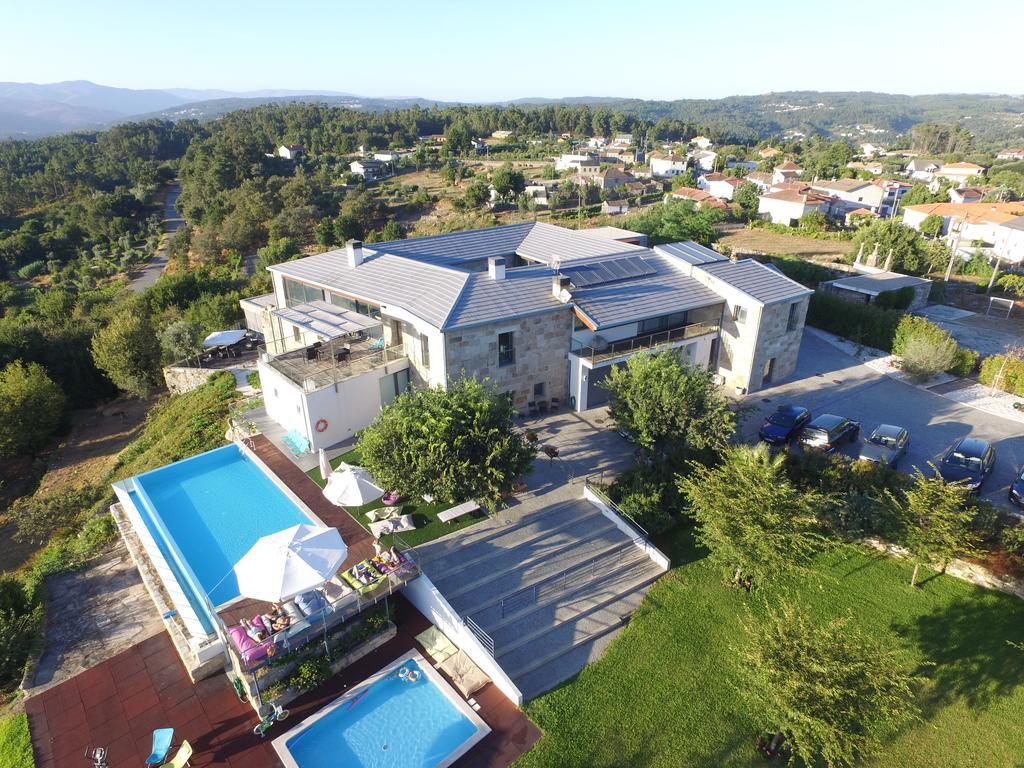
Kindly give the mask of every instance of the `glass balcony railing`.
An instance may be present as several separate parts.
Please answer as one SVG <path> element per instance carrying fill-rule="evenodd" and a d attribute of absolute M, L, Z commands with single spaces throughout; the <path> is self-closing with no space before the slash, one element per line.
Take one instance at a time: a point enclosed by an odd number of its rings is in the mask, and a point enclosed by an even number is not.
<path fill-rule="evenodd" d="M 590 345 L 584 345 L 574 340 L 569 352 L 592 362 L 596 362 L 616 357 L 626 356 L 638 351 L 655 349 L 700 336 L 718 332 L 720 326 L 716 323 L 696 322 L 679 327 L 611 342 L 597 343 Z"/>

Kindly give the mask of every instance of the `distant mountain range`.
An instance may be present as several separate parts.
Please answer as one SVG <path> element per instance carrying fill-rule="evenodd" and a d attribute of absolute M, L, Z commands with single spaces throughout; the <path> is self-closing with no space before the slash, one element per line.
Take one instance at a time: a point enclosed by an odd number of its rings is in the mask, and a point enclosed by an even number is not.
<path fill-rule="evenodd" d="M 819 92 L 803 91 L 709 99 L 659 101 L 612 97 L 525 98 L 494 104 L 514 104 L 526 109 L 554 105 L 588 105 L 611 112 L 624 112 L 653 122 L 665 117 L 684 121 L 724 137 L 745 141 L 779 135 L 830 135 L 853 139 L 871 137 L 883 142 L 923 121 L 960 123 L 969 127 L 978 145 L 996 147 L 1024 142 L 1024 97 L 989 94 L 946 94 L 914 96 L 868 92 Z M 0 137 L 31 138 L 70 131 L 101 129 L 123 121 L 153 118 L 210 120 L 229 112 L 265 104 L 310 101 L 373 112 L 414 107 L 448 106 L 453 103 L 421 98 L 377 98 L 336 91 L 267 89 L 247 92 L 189 89 L 140 90 L 102 86 L 84 80 L 48 84 L 0 83 Z"/>

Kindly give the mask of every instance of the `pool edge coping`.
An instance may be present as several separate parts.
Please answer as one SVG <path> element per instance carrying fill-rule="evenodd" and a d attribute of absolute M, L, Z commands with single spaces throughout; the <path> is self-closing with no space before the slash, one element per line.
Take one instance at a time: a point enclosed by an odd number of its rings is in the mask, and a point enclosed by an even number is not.
<path fill-rule="evenodd" d="M 433 768 L 446 768 L 462 757 L 493 731 L 490 727 L 423 656 L 418 650 L 414 648 L 400 655 L 364 680 L 273 740 L 272 746 L 286 768 L 301 768 L 288 749 L 287 741 L 307 729 L 345 703 L 349 701 L 408 661 L 416 661 L 424 673 L 461 714 L 475 726 L 476 732 L 464 741 Z"/>

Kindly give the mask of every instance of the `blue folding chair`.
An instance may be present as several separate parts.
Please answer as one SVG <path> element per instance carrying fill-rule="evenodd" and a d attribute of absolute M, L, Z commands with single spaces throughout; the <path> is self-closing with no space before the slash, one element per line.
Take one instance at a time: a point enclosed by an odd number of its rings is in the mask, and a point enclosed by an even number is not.
<path fill-rule="evenodd" d="M 170 750 L 174 732 L 174 728 L 161 728 L 153 731 L 152 738 L 152 748 L 150 756 L 146 760 L 146 765 L 156 765 L 162 763 Z"/>

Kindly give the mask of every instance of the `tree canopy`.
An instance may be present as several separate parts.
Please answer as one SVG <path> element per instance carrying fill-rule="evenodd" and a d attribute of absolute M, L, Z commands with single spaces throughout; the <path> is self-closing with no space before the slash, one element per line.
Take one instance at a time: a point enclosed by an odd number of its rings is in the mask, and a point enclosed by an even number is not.
<path fill-rule="evenodd" d="M 140 307 L 127 307 L 113 317 L 108 325 L 93 336 L 92 351 L 96 364 L 123 391 L 139 397 L 145 396 L 158 385 L 159 367 L 161 352 L 159 341 L 148 316 Z"/>
<path fill-rule="evenodd" d="M 0 370 L 0 456 L 12 456 L 42 447 L 60 424 L 64 415 L 65 395 L 38 363 L 25 364 L 16 360 Z"/>
<path fill-rule="evenodd" d="M 809 617 L 784 600 L 775 606 L 765 608 L 764 615 L 750 616 L 746 623 L 749 645 L 738 650 L 744 662 L 744 678 L 740 693 L 749 699 L 758 712 L 764 726 L 776 734 L 775 745 L 783 738 L 793 756 L 812 766 L 821 761 L 830 768 L 854 766 L 880 746 L 903 725 L 920 717 L 914 698 L 918 681 L 895 642 L 883 642 L 862 632 L 846 619 L 840 618 L 824 623 Z"/>
<path fill-rule="evenodd" d="M 758 583 L 772 580 L 787 572 L 809 569 L 814 557 L 831 546 L 818 517 L 830 500 L 825 496 L 812 490 L 800 491 L 790 481 L 786 472 L 784 455 L 771 456 L 764 444 L 755 447 L 735 446 L 724 451 L 720 464 L 711 467 L 689 462 L 685 474 L 678 478 L 679 488 L 688 501 L 690 510 L 698 524 L 697 539 L 709 549 L 710 556 L 735 582 L 746 576 Z"/>
<path fill-rule="evenodd" d="M 726 446 L 735 428 L 735 417 L 717 386 L 712 372 L 683 362 L 675 351 L 666 351 L 661 353 L 634 355 L 621 365 L 614 366 L 601 384 L 610 394 L 610 416 L 619 428 L 628 431 L 639 445 L 662 455 L 678 454 L 687 449 L 718 451 Z"/>
<path fill-rule="evenodd" d="M 383 487 L 396 489 L 406 496 L 430 495 L 441 501 L 455 503 L 474 500 L 494 510 L 500 500 L 530 468 L 536 451 L 513 426 L 514 409 L 510 400 L 491 383 L 462 377 L 446 388 L 415 389 L 398 396 L 360 436 L 358 445 L 363 463 Z"/>

